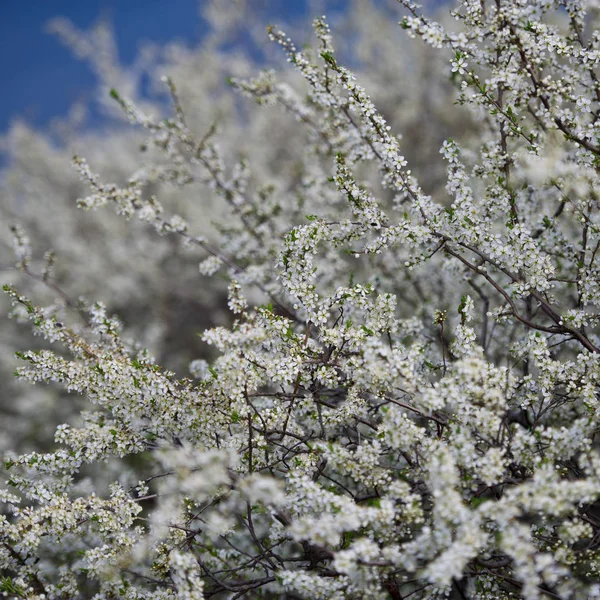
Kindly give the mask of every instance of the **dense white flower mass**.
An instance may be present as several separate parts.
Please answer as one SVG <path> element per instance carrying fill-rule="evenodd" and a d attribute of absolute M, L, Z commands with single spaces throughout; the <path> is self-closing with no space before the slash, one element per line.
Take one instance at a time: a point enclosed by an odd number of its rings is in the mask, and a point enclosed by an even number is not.
<path fill-rule="evenodd" d="M 275 26 L 267 32 L 297 75 L 271 69 L 230 78 L 238 102 L 260 123 L 244 131 L 250 149 L 254 132 L 259 153 L 239 151 L 242 137 L 221 129 L 205 114 L 192 122 L 189 81 L 174 67 L 162 81 L 172 103 L 172 116 L 157 115 L 125 85 L 110 92 L 115 105 L 141 133 L 143 153 L 129 173 L 113 172 L 82 144 L 72 162 L 86 189 L 77 205 L 99 219 L 109 210 L 147 236 L 136 256 L 163 262 L 170 287 L 179 273 L 186 292 L 225 278 L 227 289 L 211 298 L 228 315 L 195 332 L 208 351 L 188 362 L 187 378 L 146 348 L 166 336 L 168 317 L 155 332 L 150 323 L 111 316 L 110 297 L 91 302 L 65 292 L 60 257 L 47 251 L 40 268 L 35 235 L 17 224 L 12 229 L 14 268 L 24 279 L 4 286 L 15 320 L 39 337 L 18 352 L 17 378 L 29 384 L 49 384 L 72 395 L 56 397 L 75 406 L 56 427 L 52 446 L 17 446 L 6 453 L 0 500 L 0 591 L 9 598 L 110 600 L 236 598 L 531 600 L 600 598 L 600 199 L 600 5 L 576 0 L 457 0 L 452 21 L 435 22 L 410 0 L 399 0 L 396 27 L 432 46 L 442 59 L 435 76 L 451 81 L 444 109 L 462 123 L 420 162 L 418 151 L 405 144 L 393 111 L 379 109 L 376 92 L 409 85 L 381 63 L 383 85 L 370 96 L 369 83 L 376 76 L 344 67 L 326 17 L 314 20 L 315 41 L 302 46 Z M 196 184 L 216 203 L 214 228 L 195 218 Z M 86 56 L 93 51 L 62 21 L 55 26 Z M 229 25 L 215 1 L 210 13 L 225 31 Z M 353 9 L 365 23 L 385 13 L 361 11 L 359 1 Z M 193 270 L 174 271 L 176 261 L 193 255 Z M 106 272 L 107 291 L 117 294 L 121 280 Z M 165 286 L 156 284 L 148 301 L 162 299 Z M 41 285 L 24 293 L 27 278 Z M 54 301 L 36 301 L 47 290 Z"/>

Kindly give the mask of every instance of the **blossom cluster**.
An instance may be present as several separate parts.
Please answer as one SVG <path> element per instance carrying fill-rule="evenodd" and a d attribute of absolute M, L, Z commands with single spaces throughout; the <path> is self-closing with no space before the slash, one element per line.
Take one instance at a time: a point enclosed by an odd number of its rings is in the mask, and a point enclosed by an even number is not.
<path fill-rule="evenodd" d="M 300 176 L 277 189 L 249 156 L 230 162 L 221 151 L 218 128 L 209 126 L 199 133 L 190 126 L 175 76 L 164 79 L 174 115 L 161 120 L 118 90 L 111 95 L 128 120 L 141 130 L 152 156 L 121 185 L 106 182 L 83 157 L 74 158 L 75 169 L 90 192 L 79 201 L 80 209 L 104 211 L 111 204 L 118 216 L 151 225 L 156 234 L 182 242 L 188 252 L 202 252 L 201 273 L 226 277 L 228 321 L 198 333 L 210 352 L 190 363 L 190 378 L 164 367 L 101 302 L 72 301 L 53 277 L 55 257 L 47 253 L 42 273 L 36 272 L 28 234 L 14 227 L 15 269 L 58 293 L 64 302 L 40 306 L 14 286 L 5 286 L 15 319 L 27 322 L 41 341 L 37 350 L 19 351 L 18 379 L 31 384 L 51 384 L 87 401 L 84 412 L 56 429 L 53 449 L 8 453 L 5 459 L 6 485 L 0 492 L 0 591 L 12 598 L 177 599 L 227 598 L 418 599 L 600 598 L 600 451 L 596 437 L 600 396 L 600 226 L 598 189 L 600 88 L 595 69 L 600 59 L 599 10 L 580 1 L 458 0 L 452 14 L 460 31 L 432 20 L 407 0 L 399 26 L 443 53 L 457 101 L 479 124 L 478 136 L 448 137 L 429 161 L 439 161 L 446 181 L 437 187 L 409 168 L 409 150 L 356 74 L 341 64 L 326 17 L 314 20 L 315 44 L 300 50 L 284 31 L 270 26 L 267 32 L 302 79 L 297 90 L 272 69 L 256 77 L 232 77 L 232 87 L 270 113 L 281 106 L 307 135 L 299 151 Z M 226 205 L 230 220 L 206 234 L 161 202 L 153 188 L 165 184 L 184 190 L 198 180 Z"/>

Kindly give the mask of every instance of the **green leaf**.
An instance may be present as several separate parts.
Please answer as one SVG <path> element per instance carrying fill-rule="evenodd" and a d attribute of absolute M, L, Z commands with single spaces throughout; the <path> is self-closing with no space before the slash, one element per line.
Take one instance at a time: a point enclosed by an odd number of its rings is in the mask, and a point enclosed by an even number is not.
<path fill-rule="evenodd" d="M 337 64 L 334 57 L 330 52 L 325 52 L 325 51 L 321 53 L 321 56 L 325 62 L 335 69 L 336 67 L 337 69 Z"/>
<path fill-rule="evenodd" d="M 3 577 L 0 581 L 0 592 L 4 594 L 13 594 L 24 598 L 28 596 L 23 589 L 16 585 L 10 577 Z"/>
<path fill-rule="evenodd" d="M 472 508 L 476 508 L 482 504 L 489 500 L 489 498 L 483 497 L 473 497 L 470 501 L 470 503 L 469 503 Z"/>

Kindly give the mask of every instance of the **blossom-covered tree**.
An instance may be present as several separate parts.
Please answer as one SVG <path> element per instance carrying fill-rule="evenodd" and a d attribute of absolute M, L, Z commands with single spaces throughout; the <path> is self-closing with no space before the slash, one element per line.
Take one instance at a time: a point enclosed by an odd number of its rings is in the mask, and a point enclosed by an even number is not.
<path fill-rule="evenodd" d="M 80 59 L 87 60 L 98 77 L 97 103 L 89 109 L 105 116 L 101 127 L 86 120 L 87 103 L 77 102 L 66 119 L 54 123 L 48 132 L 18 121 L 0 142 L 7 164 L 0 176 L 0 223 L 6 223 L 0 242 L 0 284 L 10 282 L 39 303 L 64 303 L 64 298 L 27 276 L 19 277 L 14 271 L 8 224 L 19 223 L 33 243 L 34 272 L 44 269 L 39 262 L 50 248 L 54 252 L 53 281 L 75 302 L 79 296 L 106 301 L 109 310 L 118 314 L 130 334 L 151 350 L 160 364 L 185 376 L 190 360 L 212 356 L 197 334 L 210 326 L 232 322 L 224 301 L 228 283 L 220 276 L 198 275 L 199 249 L 182 247 L 174 237 L 160 237 L 141 222 L 127 222 L 110 211 L 87 212 L 74 210 L 75 200 L 86 192 L 71 164 L 73 154 L 82 154 L 110 181 L 124 182 L 146 162 L 154 167 L 161 163 L 161 149 L 143 145 L 143 132 L 123 125 L 123 113 L 108 93 L 112 87 L 151 114 L 167 117 L 170 109 L 160 77 L 167 73 L 174 79 L 190 130 L 204 132 L 215 126 L 221 154 L 228 169 L 251 155 L 253 178 L 279 190 L 294 190 L 304 177 L 305 169 L 301 154 L 308 131 L 304 123 L 281 106 L 267 112 L 232 93 L 227 77 L 252 77 L 266 60 L 280 84 L 302 96 L 307 88 L 299 74 L 288 68 L 283 55 L 268 40 L 263 30 L 268 20 L 260 1 L 228 3 L 201 1 L 204 17 L 211 29 L 196 48 L 173 43 L 164 47 L 146 46 L 131 67 L 119 64 L 109 25 L 102 21 L 88 31 L 80 31 L 64 19 L 55 19 L 50 26 Z M 445 178 L 443 164 L 427 165 L 427 157 L 436 153 L 445 137 L 476 130 L 472 122 L 453 118 L 444 108 L 454 101 L 453 87 L 444 75 L 445 60 L 423 45 L 411 44 L 397 24 L 397 10 L 359 0 L 345 13 L 332 13 L 342 52 L 353 63 L 391 125 L 405 133 L 414 172 L 428 174 L 428 190 L 443 189 Z M 23 327 L 14 322 L 2 324 L 0 343 L 0 451 L 48 448 L 56 425 L 77 417 L 86 400 L 61 397 L 59 389 L 39 386 L 34 390 L 10 377 L 17 365 L 12 353 L 32 347 Z M 195 232 L 218 244 L 218 233 L 213 223 L 228 223 L 229 207 L 200 165 L 183 186 L 155 176 L 150 188 L 164 206 L 185 218 Z M 243 37 L 235 29 L 244 26 L 260 45 L 251 54 L 236 46 Z M 413 77 L 414 86 L 388 86 L 389 78 Z M 0 293 L 0 315 L 8 312 L 9 300 Z M 287 23 L 300 39 L 305 35 L 301 26 Z M 405 58 L 399 62 L 394 54 L 400 50 Z M 147 96 L 148 80 L 155 94 Z M 376 170 L 370 177 L 376 185 Z"/>
<path fill-rule="evenodd" d="M 154 117 L 144 102 L 117 88 L 110 92 L 115 105 L 145 136 L 146 157 L 120 182 L 111 184 L 85 147 L 72 162 L 89 191 L 78 200 L 82 209 L 114 212 L 203 257 L 201 272 L 225 277 L 231 323 L 206 329 L 201 338 L 214 352 L 192 363 L 190 380 L 165 367 L 98 301 L 74 300 L 53 277 L 48 255 L 43 270 L 34 270 L 27 232 L 13 228 L 18 269 L 47 286 L 61 301 L 42 307 L 15 286 L 5 286 L 16 315 L 47 341 L 42 349 L 19 352 L 18 378 L 29 383 L 51 383 L 91 403 L 79 418 L 58 426 L 53 450 L 9 454 L 0 526 L 0 561 L 4 594 L 17 598 L 373 598 L 572 599 L 600 597 L 600 456 L 595 439 L 600 388 L 599 160 L 600 156 L 599 4 L 569 0 L 459 0 L 453 12 L 455 26 L 435 22 L 409 0 L 400 0 L 399 27 L 437 49 L 457 94 L 444 110 L 473 115 L 434 153 L 402 152 L 401 130 L 371 98 L 362 78 L 342 64 L 325 17 L 314 20 L 315 42 L 302 50 L 277 26 L 267 31 L 303 82 L 270 70 L 229 79 L 234 90 L 260 104 L 260 127 L 243 129 L 246 137 L 259 130 L 260 151 L 235 160 L 235 149 L 210 122 L 192 124 L 174 71 L 163 78 L 174 108 L 169 118 Z M 223 219 L 212 232 L 198 230 L 193 217 L 161 198 L 162 185 L 172 185 L 182 206 L 198 182 L 222 200 Z M 388 98 L 411 83 L 410 70 L 400 82 L 385 73 Z M 294 124 L 283 139 L 268 119 L 282 113 Z M 276 137 L 277 156 L 261 146 Z M 445 169 L 445 185 L 439 186 L 439 165 Z"/>

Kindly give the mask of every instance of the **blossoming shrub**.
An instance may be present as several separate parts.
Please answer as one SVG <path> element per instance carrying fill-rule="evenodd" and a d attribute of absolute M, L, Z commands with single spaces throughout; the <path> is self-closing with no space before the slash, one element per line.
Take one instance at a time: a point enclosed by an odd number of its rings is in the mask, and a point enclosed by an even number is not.
<path fill-rule="evenodd" d="M 117 90 L 111 94 L 126 116 L 146 132 L 148 145 L 165 153 L 156 166 L 163 178 L 184 185 L 199 165 L 230 208 L 232 217 L 213 239 L 198 234 L 184 218 L 166 209 L 152 189 L 152 168 L 137 169 L 124 185 L 107 183 L 82 156 L 73 160 L 90 193 L 78 202 L 84 210 L 109 206 L 209 255 L 201 269 L 226 275 L 233 326 L 207 329 L 201 338 L 219 353 L 215 361 L 193 363 L 193 379 L 182 379 L 158 365 L 149 352 L 125 334 L 101 302 L 72 304 L 78 316 L 60 313 L 56 306 L 40 307 L 14 287 L 5 286 L 16 313 L 53 346 L 20 353 L 19 378 L 32 383 L 54 383 L 94 404 L 77 421 L 57 427 L 55 450 L 7 457 L 8 487 L 1 493 L 0 548 L 4 593 L 17 598 L 443 598 L 600 598 L 600 457 L 595 439 L 600 388 L 598 167 L 600 158 L 597 5 L 575 1 L 463 0 L 454 8 L 458 34 L 429 19 L 407 0 L 400 26 L 445 53 L 459 103 L 469 108 L 482 127 L 478 137 L 447 139 L 431 163 L 446 164 L 446 190 L 427 189 L 410 170 L 399 139 L 356 76 L 338 60 L 325 18 L 315 20 L 316 44 L 301 51 L 279 28 L 268 31 L 309 87 L 307 96 L 296 94 L 269 70 L 251 79 L 232 78 L 232 87 L 263 105 L 281 104 L 305 126 L 309 140 L 300 150 L 304 174 L 297 185 L 277 190 L 252 172 L 252 156 L 231 169 L 225 164 L 213 131 L 199 132 L 190 129 L 174 79 L 165 78 L 174 106 L 172 117 L 157 120 Z M 15 230 L 18 265 L 28 271 L 30 252 L 24 232 Z M 51 287 L 51 275 L 38 274 Z"/>
<path fill-rule="evenodd" d="M 62 18 L 54 20 L 51 27 L 77 56 L 89 63 L 99 83 L 92 103 L 76 102 L 68 117 L 45 130 L 17 121 L 0 141 L 5 164 L 0 170 L 0 285 L 10 283 L 40 304 L 65 304 L 64 297 L 26 274 L 15 273 L 8 224 L 19 223 L 34 246 L 29 271 L 40 272 L 44 267 L 44 253 L 53 249 L 52 281 L 75 303 L 80 296 L 106 302 L 109 311 L 118 314 L 129 335 L 151 350 L 158 363 L 182 376 L 189 375 L 188 366 L 193 359 L 215 357 L 197 335 L 207 327 L 232 323 L 226 304 L 227 281 L 220 275 L 198 274 L 199 248 L 179 244 L 175 236 L 158 236 L 155 230 L 139 220 L 127 221 L 110 210 L 84 211 L 74 209 L 76 200 L 87 192 L 71 164 L 73 154 L 83 154 L 104 179 L 124 183 L 138 169 L 147 169 L 145 193 L 157 196 L 167 211 L 181 215 L 194 233 L 218 245 L 220 229 L 239 221 L 203 164 L 188 164 L 179 178 L 160 146 L 144 144 L 144 130 L 123 125 L 126 116 L 108 92 L 112 88 L 160 121 L 170 114 L 169 96 L 159 77 L 167 73 L 172 77 L 190 129 L 202 136 L 215 125 L 214 135 L 225 170 L 251 162 L 251 185 L 255 192 L 303 195 L 306 214 L 317 212 L 311 206 L 320 201 L 305 194 L 314 170 L 312 154 L 303 152 L 313 133 L 295 110 L 294 99 L 306 95 L 308 86 L 299 72 L 288 68 L 285 57 L 265 34 L 266 17 L 263 0 L 201 0 L 207 34 L 193 47 L 179 43 L 143 46 L 132 65 L 120 64 L 109 25 L 104 21 L 83 32 Z M 394 129 L 403 132 L 413 172 L 427 174 L 427 191 L 444 190 L 445 170 L 442 161 L 427 164 L 445 138 L 476 134 L 478 124 L 445 109 L 456 99 L 452 83 L 445 75 L 448 66 L 443 56 L 422 44 L 414 44 L 397 25 L 397 8 L 366 0 L 354 0 L 345 12 L 332 13 L 340 55 L 347 57 Z M 87 403 L 84 398 L 69 397 L 56 386 L 31 387 L 11 376 L 17 365 L 13 351 L 29 349 L 34 344 L 18 321 L 8 321 L 0 329 L 0 452 L 51 449 L 56 425 L 74 420 Z M 252 77 L 266 61 L 277 84 L 278 101 L 270 111 L 231 92 L 227 77 Z M 377 186 L 377 171 L 364 164 L 359 176 Z M 304 20 L 286 25 L 301 38 L 311 25 Z M 389 86 L 390 77 L 414 79 L 410 86 Z M 84 118 L 87 112 L 103 114 L 102 126 Z M 0 316 L 9 311 L 9 299 L 0 293 Z M 220 264 L 210 260 L 201 267 L 207 274 Z M 248 32 L 257 40 L 252 52 L 248 52 Z M 273 102 L 276 96 L 269 93 L 263 101 Z"/>

